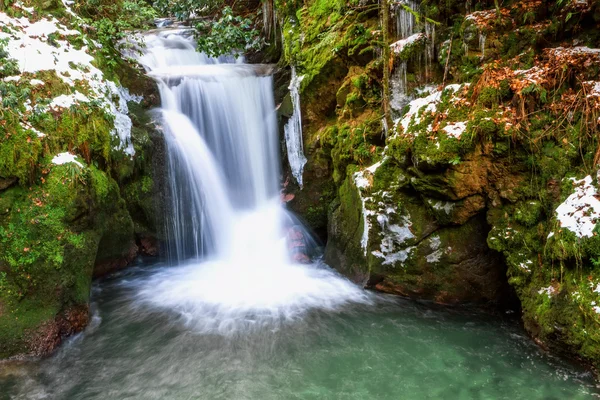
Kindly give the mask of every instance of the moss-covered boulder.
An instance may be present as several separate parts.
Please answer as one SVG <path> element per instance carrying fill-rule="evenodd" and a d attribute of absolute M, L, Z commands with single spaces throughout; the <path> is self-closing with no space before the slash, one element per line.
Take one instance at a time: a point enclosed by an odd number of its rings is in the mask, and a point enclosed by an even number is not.
<path fill-rule="evenodd" d="M 408 175 L 388 157 L 383 162 L 349 176 L 340 189 L 339 200 L 332 211 L 326 255 L 326 261 L 340 270 L 355 281 L 382 291 L 446 303 L 470 302 L 487 303 L 499 303 L 509 296 L 504 267 L 499 253 L 489 249 L 486 243 L 487 234 L 489 229 L 480 206 L 476 206 L 472 215 L 465 220 L 465 214 L 457 212 L 453 221 L 449 212 L 437 217 L 419 195 L 411 190 Z"/>
<path fill-rule="evenodd" d="M 161 185 L 160 176 L 155 174 L 155 163 L 161 160 L 161 143 L 146 112 L 157 100 L 155 84 L 143 75 L 140 69 L 126 63 L 114 49 L 101 46 L 83 29 L 82 20 L 62 2 L 32 2 L 9 4 L 2 11 L 3 26 L 0 35 L 0 99 L 2 103 L 0 135 L 0 358 L 24 355 L 44 355 L 53 350 L 65 336 L 82 330 L 88 322 L 88 304 L 92 278 L 125 266 L 137 256 L 142 238 L 156 236 L 156 203 L 151 199 Z M 120 66 L 120 73 L 115 73 L 115 66 Z"/>

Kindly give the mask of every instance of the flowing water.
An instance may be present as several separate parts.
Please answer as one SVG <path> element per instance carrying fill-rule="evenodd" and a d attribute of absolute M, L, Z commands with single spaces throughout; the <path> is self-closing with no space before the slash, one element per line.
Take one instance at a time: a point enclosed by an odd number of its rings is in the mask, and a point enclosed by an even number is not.
<path fill-rule="evenodd" d="M 542 353 L 524 334 L 514 319 L 500 319 L 465 310 L 451 310 L 368 293 L 337 274 L 315 256 L 316 245 L 298 220 L 281 206 L 279 157 L 272 80 L 262 69 L 226 59 L 214 60 L 194 52 L 193 42 L 180 30 L 163 30 L 147 37 L 148 45 L 141 62 L 159 84 L 163 104 L 157 115 L 162 120 L 169 161 L 170 204 L 166 227 L 170 240 L 168 265 L 138 266 L 94 285 L 91 323 L 83 333 L 72 338 L 51 357 L 36 361 L 0 364 L 0 399 L 448 399 L 521 399 L 590 398 L 597 390 L 590 375 Z"/>
<path fill-rule="evenodd" d="M 172 277 L 169 267 L 155 266 L 130 269 L 117 276 L 95 284 L 92 322 L 85 332 L 71 339 L 51 357 L 40 362 L 6 366 L 0 374 L 0 399 L 40 399 L 77 400 L 134 399 L 138 400 L 205 399 L 261 400 L 280 399 L 415 399 L 597 399 L 591 376 L 541 352 L 524 333 L 514 319 L 493 317 L 462 309 L 447 309 L 396 298 L 371 295 L 371 304 L 350 304 L 332 309 L 317 308 L 277 324 L 264 324 L 264 316 L 246 317 L 247 328 L 228 335 L 206 331 L 206 325 L 191 324 L 184 313 L 174 313 L 170 303 L 161 307 L 145 303 L 143 292 L 161 276 Z M 229 281 L 215 283 L 214 292 L 224 290 L 230 295 Z"/>

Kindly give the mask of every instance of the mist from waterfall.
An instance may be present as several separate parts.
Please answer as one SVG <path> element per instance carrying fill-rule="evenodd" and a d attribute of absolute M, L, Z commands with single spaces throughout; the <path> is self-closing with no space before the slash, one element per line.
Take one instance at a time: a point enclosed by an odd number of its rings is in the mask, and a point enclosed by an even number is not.
<path fill-rule="evenodd" d="M 273 94 L 272 77 L 257 74 L 255 67 L 230 59 L 210 59 L 196 52 L 193 41 L 180 31 L 163 30 L 146 37 L 147 47 L 140 61 L 159 85 L 162 104 L 160 112 L 167 150 L 169 167 L 168 176 L 170 211 L 166 217 L 170 257 L 179 267 L 168 269 L 151 277 L 139 292 L 141 303 L 177 311 L 186 323 L 201 331 L 228 334 L 253 325 L 269 324 L 295 318 L 310 309 L 319 308 L 331 310 L 350 302 L 369 302 L 369 295 L 318 261 L 308 264 L 295 262 L 299 257 L 306 261 L 315 248 L 312 238 L 295 216 L 287 212 L 281 204 L 279 143 Z"/>

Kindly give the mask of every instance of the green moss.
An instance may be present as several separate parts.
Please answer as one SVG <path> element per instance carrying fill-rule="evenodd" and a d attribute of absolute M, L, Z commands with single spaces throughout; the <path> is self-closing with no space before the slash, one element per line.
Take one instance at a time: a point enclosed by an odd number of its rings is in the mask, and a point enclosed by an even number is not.
<path fill-rule="evenodd" d="M 350 164 L 369 165 L 373 160 L 375 149 L 371 144 L 371 139 L 381 135 L 381 122 L 378 120 L 368 120 L 354 127 L 347 124 L 338 127 L 332 128 L 328 131 L 329 138 L 334 141 L 334 145 L 331 154 L 334 169 L 333 176 L 335 182 L 340 184 L 346 175 L 346 169 Z"/>
<path fill-rule="evenodd" d="M 543 209 L 542 205 L 539 201 L 532 200 L 528 201 L 524 201 L 517 205 L 514 214 L 515 221 L 527 227 L 532 227 L 538 223 L 543 215 Z"/>
<path fill-rule="evenodd" d="M 361 240 L 364 227 L 364 222 L 362 214 L 362 202 L 358 191 L 349 175 L 344 181 L 340 187 L 338 193 L 338 198 L 332 205 L 331 209 L 328 244 L 326 254 L 326 258 L 330 265 L 334 265 L 345 274 L 353 277 L 368 276 L 369 271 L 369 267 L 365 259 L 365 255 L 361 245 Z"/>
<path fill-rule="evenodd" d="M 35 176 L 36 166 L 42 151 L 42 144 L 40 139 L 36 134 L 31 131 L 23 129 L 19 123 L 10 113 L 8 117 L 4 122 L 10 127 L 1 135 L 3 135 L 0 141 L 0 175 L 6 178 L 11 177 L 18 177 L 21 183 L 25 183 L 32 182 Z"/>
<path fill-rule="evenodd" d="M 373 26 L 360 23 L 361 14 L 351 9 L 356 5 L 354 1 L 348 2 L 318 0 L 309 2 L 307 6 L 298 10 L 295 14 L 287 19 L 283 29 L 285 46 L 284 51 L 284 57 L 291 64 L 298 66 L 299 71 L 304 77 L 301 87 L 301 93 L 313 84 L 313 80 L 317 77 L 320 82 L 322 76 L 332 65 L 332 61 L 339 55 L 346 54 L 350 56 L 358 55 L 370 47 L 373 37 L 371 33 Z"/>
<path fill-rule="evenodd" d="M 409 178 L 405 171 L 395 162 L 390 158 L 384 160 L 374 174 L 373 189 L 375 192 L 382 191 L 398 190 L 406 187 L 410 184 Z"/>
<path fill-rule="evenodd" d="M 0 302 L 10 311 L 0 317 L 0 325 L 11 331 L 6 333 L 10 339 L 2 351 L 12 351 L 26 340 L 28 330 L 33 330 L 43 322 L 53 318 L 58 311 L 72 305 L 80 305 L 88 303 L 92 271 L 99 243 L 103 237 L 119 238 L 121 249 L 128 244 L 127 239 L 133 236 L 131 219 L 120 196 L 117 184 L 103 172 L 92 166 L 84 168 L 69 163 L 61 166 L 45 166 L 42 182 L 25 190 L 17 186 L 0 193 L 1 198 L 10 199 L 10 207 L 7 214 L 0 218 L 0 269 L 4 274 Z"/>
<path fill-rule="evenodd" d="M 52 149 L 56 152 L 75 150 L 84 156 L 89 163 L 92 158 L 103 160 L 106 164 L 110 162 L 111 150 L 117 145 L 118 138 L 111 134 L 114 126 L 114 117 L 106 113 L 99 103 L 89 102 L 91 103 L 81 102 L 58 115 L 47 113 L 37 115 L 31 120 L 41 132 L 54 132 L 47 139 Z"/>

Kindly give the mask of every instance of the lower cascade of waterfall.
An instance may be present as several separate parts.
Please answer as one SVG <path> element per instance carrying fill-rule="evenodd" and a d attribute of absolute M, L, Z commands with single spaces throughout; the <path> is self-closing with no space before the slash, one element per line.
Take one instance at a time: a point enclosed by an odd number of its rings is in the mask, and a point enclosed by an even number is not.
<path fill-rule="evenodd" d="M 140 59 L 148 71 L 159 83 L 162 105 L 160 112 L 169 159 L 170 213 L 166 218 L 170 257 L 178 266 L 154 275 L 139 289 L 139 299 L 144 304 L 177 311 L 188 324 L 199 330 L 226 334 L 257 323 L 270 323 L 295 318 L 309 309 L 320 308 L 331 310 L 350 302 L 369 303 L 369 295 L 318 261 L 311 262 L 316 246 L 310 235 L 296 217 L 283 208 L 280 198 L 280 163 L 272 77 L 257 74 L 254 67 L 230 60 L 209 59 L 195 52 L 193 41 L 178 31 L 164 30 L 147 37 L 146 53 Z M 296 131 L 300 121 L 292 121 Z"/>

